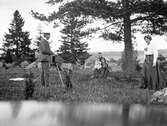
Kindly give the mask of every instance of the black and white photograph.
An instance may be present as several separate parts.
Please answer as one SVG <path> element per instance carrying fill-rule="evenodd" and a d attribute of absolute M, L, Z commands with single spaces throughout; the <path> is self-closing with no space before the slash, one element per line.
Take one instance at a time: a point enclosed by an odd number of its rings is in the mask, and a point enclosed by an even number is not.
<path fill-rule="evenodd" d="M 0 0 L 0 102 L 0 126 L 167 126 L 167 0 Z"/>

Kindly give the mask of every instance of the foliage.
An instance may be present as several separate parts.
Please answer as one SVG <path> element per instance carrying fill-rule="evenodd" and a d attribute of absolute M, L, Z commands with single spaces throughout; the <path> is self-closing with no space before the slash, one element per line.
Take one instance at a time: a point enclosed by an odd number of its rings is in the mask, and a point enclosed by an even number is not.
<path fill-rule="evenodd" d="M 109 61 L 111 63 L 117 63 L 118 61 L 113 58 L 110 58 Z"/>
<path fill-rule="evenodd" d="M 58 12 L 54 12 L 49 15 L 48 17 L 42 14 L 33 12 L 34 17 L 35 17 L 41 20 L 54 21 L 58 19 L 60 19 L 60 20 L 65 16 L 69 16 L 72 14 L 76 16 L 74 17 L 80 17 L 85 16 L 89 19 L 91 19 L 91 22 L 99 20 L 101 20 L 105 21 L 105 27 L 102 28 L 98 26 L 94 26 L 94 30 L 91 31 L 93 32 L 101 30 L 102 34 L 101 36 L 105 38 L 107 40 L 114 40 L 118 41 L 123 40 L 125 44 L 125 59 L 126 65 L 127 63 L 126 69 L 133 69 L 132 64 L 133 66 L 133 50 L 132 41 L 133 33 L 140 31 L 143 33 L 158 34 L 162 35 L 166 30 L 167 25 L 166 27 L 167 15 L 166 17 L 167 9 L 167 3 L 162 0 L 146 0 L 148 1 L 140 0 L 120 0 L 116 1 L 102 0 L 73 0 L 69 1 L 65 0 L 50 0 L 46 3 L 53 5 L 57 3 L 63 3 L 59 8 Z"/>
<path fill-rule="evenodd" d="M 11 53 L 9 49 L 5 52 L 7 53 L 2 53 L 2 60 L 3 58 L 5 62 L 8 63 L 12 63 L 13 61 L 13 55 Z"/>
<path fill-rule="evenodd" d="M 115 2 L 116 1 L 102 0 L 70 0 L 72 1 L 68 2 L 65 0 L 49 0 L 48 4 L 54 4 L 63 2 L 66 3 L 61 5 L 58 12 L 53 12 L 49 17 L 45 17 L 46 19 L 50 21 L 54 20 L 58 18 L 61 18 L 66 15 L 71 15 L 72 12 L 75 16 L 76 16 L 80 17 L 81 15 L 88 16 L 92 16 L 94 20 L 99 18 L 104 20 L 110 25 L 106 27 L 112 28 L 112 26 L 116 26 L 120 28 L 116 30 L 115 35 L 119 36 L 123 39 L 125 37 L 121 37 L 123 32 L 123 20 L 121 19 L 124 19 L 125 15 L 133 16 L 133 18 L 131 18 L 130 22 L 133 28 L 132 32 L 135 32 L 139 30 L 143 32 L 144 33 L 152 33 L 159 34 L 163 33 L 164 29 L 166 26 L 165 21 L 166 23 L 166 3 L 162 0 L 149 0 L 145 1 L 137 0 L 122 0 Z M 140 28 L 142 29 L 133 27 L 134 26 L 143 26 Z M 40 18 L 40 15 L 36 15 L 36 17 Z M 110 34 L 113 32 L 107 32 Z M 38 14 L 40 13 L 35 13 Z"/>
<path fill-rule="evenodd" d="M 64 17 L 59 21 L 61 21 L 63 25 L 64 23 L 64 27 L 61 31 L 62 35 L 62 41 L 61 39 L 62 44 L 58 51 L 59 53 L 63 53 L 61 54 L 68 59 L 71 58 L 71 56 L 81 60 L 81 57 L 83 57 L 82 60 L 84 61 L 89 57 L 84 57 L 83 58 L 84 54 L 88 54 L 87 49 L 88 51 L 88 44 L 85 42 L 81 42 L 81 40 L 85 35 L 86 37 L 87 33 L 80 30 L 84 25 L 87 20 L 83 20 L 76 18 L 72 13 L 70 16 Z M 71 62 L 76 62 L 76 60 L 75 60 Z M 73 55 L 69 55 L 70 53 Z M 68 58 L 67 56 L 68 56 L 70 57 Z"/>
<path fill-rule="evenodd" d="M 22 29 L 22 28 L 24 25 L 24 21 L 20 14 L 18 10 L 17 9 L 14 13 L 14 18 L 11 24 L 11 28 L 7 29 L 9 30 L 9 33 L 6 33 L 4 37 L 5 37 L 3 45 L 3 54 L 2 54 L 6 62 L 11 62 L 19 60 L 17 59 L 24 60 L 33 60 L 34 56 L 34 51 L 29 47 L 31 43 L 31 40 L 29 38 L 29 32 L 26 31 L 25 33 Z"/>
<path fill-rule="evenodd" d="M 136 67 L 136 71 L 141 71 L 142 69 L 142 67 L 140 63 L 139 62 L 141 61 L 137 60 Z"/>
<path fill-rule="evenodd" d="M 166 59 L 164 55 L 160 54 L 159 53 L 158 60 L 163 61 Z"/>
<path fill-rule="evenodd" d="M 80 60 L 80 64 L 83 65 L 84 64 L 86 59 L 87 59 L 92 55 L 88 54 L 90 53 L 84 52 L 77 54 L 77 58 L 76 60 L 76 55 L 75 57 L 72 53 L 66 52 L 64 53 L 60 53 L 59 55 L 63 58 L 65 62 L 70 63 L 74 63 L 75 64 L 78 59 Z"/>
<path fill-rule="evenodd" d="M 161 71 L 166 72 L 167 70 L 167 62 L 165 57 L 161 54 L 159 54 L 158 58 L 159 62 L 159 66 Z"/>

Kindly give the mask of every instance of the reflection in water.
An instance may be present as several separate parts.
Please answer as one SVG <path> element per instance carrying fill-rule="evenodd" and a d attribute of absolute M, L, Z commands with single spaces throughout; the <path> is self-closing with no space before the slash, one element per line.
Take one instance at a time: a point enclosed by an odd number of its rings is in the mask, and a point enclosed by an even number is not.
<path fill-rule="evenodd" d="M 146 106 L 148 107 L 146 107 L 138 105 L 134 106 L 131 106 L 130 113 L 131 121 L 130 119 L 131 126 L 158 126 L 166 126 L 167 124 L 167 107 L 158 106 L 150 107 Z"/>
<path fill-rule="evenodd" d="M 11 104 L 12 111 L 12 115 L 14 119 L 17 118 L 18 115 L 20 111 L 21 107 L 21 105 L 22 105 L 20 101 L 15 101 L 17 102 L 13 102 L 9 103 Z"/>
<path fill-rule="evenodd" d="M 125 104 L 122 108 L 122 125 L 125 126 L 129 126 L 129 109 L 130 109 L 128 104 Z"/>
<path fill-rule="evenodd" d="M 64 113 L 59 115 L 59 120 L 63 126 L 96 126 L 111 125 L 115 126 L 116 125 L 121 125 L 119 121 L 120 115 L 121 115 L 120 110 L 121 110 L 121 106 L 111 105 L 98 105 L 83 104 L 79 105 L 67 106 L 66 105 Z"/>
<path fill-rule="evenodd" d="M 130 120 L 135 121 L 136 120 L 140 120 L 138 121 L 145 119 L 146 111 L 146 107 L 143 106 L 138 104 L 139 105 L 131 105 L 130 107 L 129 116 Z"/>
<path fill-rule="evenodd" d="M 1 124 L 2 121 L 7 121 L 11 119 L 11 107 L 9 103 L 5 102 L 0 102 L 0 124 Z M 0 126 L 1 126 L 2 125 L 0 125 Z"/>
<path fill-rule="evenodd" d="M 61 103 L 57 104 L 57 103 L 50 102 L 49 104 L 44 103 L 39 105 L 37 106 L 38 108 L 37 110 L 36 108 L 36 112 L 32 113 L 29 117 L 29 120 L 36 120 L 41 118 L 42 117 L 47 116 L 51 119 L 53 119 L 57 118 L 58 114 L 59 113 L 63 111 L 64 110 L 63 107 L 64 105 Z M 40 110 L 39 107 L 39 106 L 40 106 Z"/>
<path fill-rule="evenodd" d="M 130 105 L 132 106 L 127 105 L 105 104 L 71 104 L 69 105 L 61 103 L 53 102 L 41 102 L 29 101 L 25 101 L 23 102 L 0 102 L 0 126 L 56 126 L 110 126 L 166 126 L 167 122 L 167 108 L 163 107 L 147 107 L 140 105 Z"/>

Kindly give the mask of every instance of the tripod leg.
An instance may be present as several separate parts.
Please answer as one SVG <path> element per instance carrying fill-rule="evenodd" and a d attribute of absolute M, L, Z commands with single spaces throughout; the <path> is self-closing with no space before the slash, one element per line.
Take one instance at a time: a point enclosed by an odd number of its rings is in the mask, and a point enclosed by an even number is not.
<path fill-rule="evenodd" d="M 65 87 L 61 74 L 57 65 L 56 65 L 60 79 L 61 81 L 62 87 Z"/>

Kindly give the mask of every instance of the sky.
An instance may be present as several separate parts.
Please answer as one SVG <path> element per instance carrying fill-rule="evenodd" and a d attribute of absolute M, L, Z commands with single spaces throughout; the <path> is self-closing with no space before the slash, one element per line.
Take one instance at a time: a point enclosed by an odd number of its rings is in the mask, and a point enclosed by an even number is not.
<path fill-rule="evenodd" d="M 8 28 L 10 28 L 10 22 L 11 24 L 13 18 L 13 14 L 15 10 L 19 10 L 19 11 L 21 15 L 25 21 L 25 24 L 23 28 L 24 31 L 29 31 L 30 33 L 30 38 L 32 39 L 32 43 L 34 41 L 36 37 L 38 32 L 37 31 L 40 25 L 44 28 L 50 29 L 49 30 L 51 34 L 51 39 L 49 39 L 53 42 L 51 44 L 51 48 L 54 52 L 55 51 L 60 47 L 61 43 L 59 40 L 61 39 L 59 29 L 51 28 L 53 27 L 49 24 L 45 22 L 42 22 L 38 20 L 33 18 L 30 13 L 31 10 L 33 10 L 41 13 L 48 14 L 54 10 L 55 10 L 59 9 L 55 6 L 51 6 L 45 3 L 48 0 L 0 0 L 0 13 L 1 17 L 0 24 L 0 49 L 2 46 L 2 42 L 5 32 L 8 33 Z M 95 37 L 96 38 L 86 40 L 87 44 L 88 43 L 90 50 L 91 51 L 101 52 L 102 51 L 121 51 L 124 49 L 124 45 L 123 43 L 117 44 L 113 44 L 113 42 L 111 41 L 105 41 L 101 38 Z M 166 36 L 167 36 L 166 34 L 165 37 L 159 36 L 153 36 L 153 41 L 159 50 L 160 49 L 167 49 L 167 40 Z M 143 35 L 139 34 L 136 34 L 136 46 L 135 46 L 137 50 L 143 50 L 145 43 L 143 39 Z"/>

